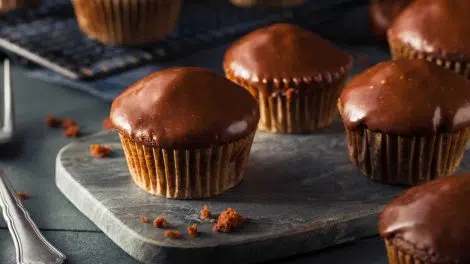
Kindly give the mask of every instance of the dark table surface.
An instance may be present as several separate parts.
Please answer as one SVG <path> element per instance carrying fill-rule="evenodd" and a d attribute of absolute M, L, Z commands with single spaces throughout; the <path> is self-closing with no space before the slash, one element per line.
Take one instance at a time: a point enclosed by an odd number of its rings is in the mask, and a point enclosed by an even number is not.
<path fill-rule="evenodd" d="M 49 114 L 76 120 L 81 126 L 85 135 L 99 132 L 102 128 L 102 121 L 108 114 L 109 104 L 87 94 L 27 77 L 23 69 L 14 69 L 14 83 L 17 129 L 16 138 L 13 143 L 0 147 L 0 167 L 6 171 L 16 191 L 25 191 L 31 195 L 31 199 L 24 202 L 32 217 L 48 239 L 67 255 L 70 264 L 95 263 L 137 263 L 110 240 L 90 221 L 75 208 L 58 190 L 55 185 L 54 178 L 55 159 L 58 150 L 72 140 L 62 136 L 62 130 L 47 129 L 44 124 L 44 117 Z M 387 263 L 383 242 L 377 236 L 302 256 L 273 262 L 271 263 L 353 263 L 372 264 Z M 0 264 L 16 263 L 13 243 L 4 222 L 0 219 Z"/>

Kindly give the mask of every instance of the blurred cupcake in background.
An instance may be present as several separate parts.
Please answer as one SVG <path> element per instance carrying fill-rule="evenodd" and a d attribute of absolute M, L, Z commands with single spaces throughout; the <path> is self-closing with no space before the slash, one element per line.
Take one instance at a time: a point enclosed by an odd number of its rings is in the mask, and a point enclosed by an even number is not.
<path fill-rule="evenodd" d="M 18 8 L 22 8 L 37 7 L 41 4 L 41 0 L 0 0 L 0 12 L 7 12 Z"/>
<path fill-rule="evenodd" d="M 397 16 L 414 0 L 372 0 L 369 6 L 369 13 L 372 30 L 377 40 L 381 42 L 386 42 L 386 32 L 389 27 Z"/>
<path fill-rule="evenodd" d="M 297 6 L 302 4 L 306 1 L 304 0 L 230 0 L 231 3 L 237 6 L 242 7 L 255 7 L 259 6 L 264 7 L 292 7 Z"/>
<path fill-rule="evenodd" d="M 181 0 L 141 0 L 137 1 L 115 0 L 74 0 L 73 4 L 78 22 L 81 29 L 86 35 L 103 43 L 107 44 L 130 45 L 141 45 L 159 40 L 170 34 L 173 30 L 177 23 L 182 3 Z"/>

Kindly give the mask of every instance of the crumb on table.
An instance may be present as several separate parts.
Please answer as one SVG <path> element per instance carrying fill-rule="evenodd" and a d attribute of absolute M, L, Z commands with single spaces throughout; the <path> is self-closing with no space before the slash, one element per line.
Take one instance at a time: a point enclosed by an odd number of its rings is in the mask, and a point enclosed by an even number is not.
<path fill-rule="evenodd" d="M 90 151 L 93 157 L 101 158 L 106 157 L 110 155 L 112 151 L 111 147 L 109 145 L 97 144 L 94 144 L 90 145 Z"/>
<path fill-rule="evenodd" d="M 210 219 L 211 215 L 211 214 L 209 210 L 208 205 L 204 205 L 202 210 L 200 212 L 200 218 L 203 219 Z"/>
<path fill-rule="evenodd" d="M 110 119 L 109 118 L 104 120 L 103 121 L 103 129 L 105 130 L 109 130 L 114 128 L 114 127 Z"/>
<path fill-rule="evenodd" d="M 142 215 L 140 215 L 140 221 L 143 223 L 148 223 L 148 218 L 146 216 Z"/>
<path fill-rule="evenodd" d="M 58 127 L 62 124 L 62 120 L 54 116 L 51 115 L 47 115 L 45 119 L 45 123 L 47 127 Z"/>
<path fill-rule="evenodd" d="M 165 230 L 164 232 L 164 236 L 170 238 L 174 239 L 178 239 L 181 238 L 181 233 L 179 231 L 173 230 Z"/>
<path fill-rule="evenodd" d="M 79 137 L 80 133 L 80 129 L 79 126 L 71 126 L 67 128 L 66 129 L 64 132 L 64 136 L 69 137 Z"/>
<path fill-rule="evenodd" d="M 79 125 L 73 120 L 71 119 L 64 119 L 63 121 L 62 119 L 61 126 L 65 129 L 66 129 L 70 127 L 77 126 Z"/>
<path fill-rule="evenodd" d="M 197 227 L 197 224 L 193 224 L 187 228 L 187 232 L 189 236 L 193 237 L 197 237 L 199 234 Z"/>
<path fill-rule="evenodd" d="M 16 195 L 22 200 L 28 200 L 30 197 L 28 193 L 26 192 L 16 192 Z"/>
<path fill-rule="evenodd" d="M 153 222 L 153 224 L 152 222 L 153 227 L 158 228 L 165 228 L 167 227 L 167 223 L 166 219 L 162 216 L 158 216 Z"/>
<path fill-rule="evenodd" d="M 234 210 L 231 208 L 227 208 L 226 210 L 221 213 L 219 217 L 216 225 L 214 225 L 213 231 L 218 232 L 222 232 L 226 233 L 230 232 L 239 227 L 242 225 L 245 219 L 241 216 Z"/>

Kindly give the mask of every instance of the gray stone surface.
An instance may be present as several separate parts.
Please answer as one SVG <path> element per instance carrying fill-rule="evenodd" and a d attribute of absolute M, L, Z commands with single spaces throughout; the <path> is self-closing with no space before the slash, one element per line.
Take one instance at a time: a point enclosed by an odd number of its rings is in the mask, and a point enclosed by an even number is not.
<path fill-rule="evenodd" d="M 58 187 L 70 200 L 117 244 L 131 255 L 146 263 L 185 263 L 194 258 L 204 261 L 218 261 L 228 263 L 260 261 L 288 256 L 342 243 L 375 234 L 377 229 L 377 217 L 383 205 L 403 189 L 399 187 L 382 185 L 371 181 L 360 175 L 355 166 L 348 161 L 344 135 L 341 124 L 338 120 L 334 125 L 316 135 L 302 136 L 277 135 L 262 133 L 257 133 L 243 183 L 220 196 L 205 200 L 186 201 L 170 200 L 150 195 L 141 190 L 132 183 L 116 132 L 104 132 L 76 142 L 64 148 L 58 155 L 56 178 Z M 197 219 L 203 204 L 208 204 L 213 212 L 218 212 L 230 206 L 250 219 L 240 231 L 228 235 L 211 232 L 211 224 Z M 140 222 L 138 217 L 143 214 L 151 218 L 161 215 L 166 217 L 174 229 L 183 232 L 190 223 L 201 223 L 202 237 L 195 239 L 172 240 L 164 238 L 162 231 Z M 91 158 L 88 147 L 94 143 L 110 144 L 116 151 L 112 157 L 104 159 Z"/>

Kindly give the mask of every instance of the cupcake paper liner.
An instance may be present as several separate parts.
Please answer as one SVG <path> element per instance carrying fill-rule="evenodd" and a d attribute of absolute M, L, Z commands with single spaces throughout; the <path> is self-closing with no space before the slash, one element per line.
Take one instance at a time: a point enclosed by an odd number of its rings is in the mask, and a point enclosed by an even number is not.
<path fill-rule="evenodd" d="M 248 136 L 237 141 L 223 145 L 200 149 L 172 149 L 157 147 L 149 147 L 133 141 L 127 136 L 120 134 L 121 140 L 131 175 L 135 183 L 144 190 L 152 194 L 174 199 L 194 199 L 214 196 L 223 192 L 231 188 L 240 183 L 243 177 L 244 169 L 248 160 L 251 147 L 255 132 Z"/>
<path fill-rule="evenodd" d="M 226 76 L 233 81 L 249 90 L 252 95 L 257 99 L 260 107 L 260 121 L 258 126 L 258 130 L 276 133 L 310 133 L 318 129 L 330 125 L 338 112 L 336 106 L 337 100 L 345 84 L 347 77 L 346 71 L 342 69 L 341 73 L 329 74 L 315 78 L 305 79 L 285 79 L 281 81 L 273 80 L 265 80 L 258 82 L 251 82 L 239 77 L 235 76 L 229 69 L 225 69 Z M 263 92 L 267 90 L 275 90 L 271 94 Z"/>
<path fill-rule="evenodd" d="M 389 258 L 389 264 L 430 264 L 429 262 L 425 262 L 420 260 L 409 254 L 400 250 L 396 247 L 393 244 L 390 240 L 386 239 L 385 241 L 385 245 L 387 250 L 388 260 Z"/>
<path fill-rule="evenodd" d="M 358 166 L 362 173 L 371 179 L 382 183 L 393 184 L 414 185 L 452 174 L 459 165 L 463 157 L 467 142 L 470 138 L 470 127 L 453 133 L 440 133 L 435 135 L 410 137 L 396 136 L 378 132 L 373 132 L 367 129 L 359 130 L 352 130 L 346 129 L 346 134 L 350 160 Z"/>
<path fill-rule="evenodd" d="M 0 12 L 7 12 L 17 8 L 32 7 L 37 7 L 41 4 L 41 0 L 0 0 Z"/>
<path fill-rule="evenodd" d="M 136 45 L 152 42 L 163 38 L 171 33 L 177 23 L 181 7 L 181 0 L 141 0 L 137 1 L 115 0 L 74 0 L 73 2 L 75 11 L 81 30 L 90 37 L 104 43 L 109 44 Z"/>
<path fill-rule="evenodd" d="M 470 63 L 465 61 L 453 60 L 448 59 L 444 57 L 437 56 L 436 54 L 428 54 L 423 52 L 417 51 L 410 46 L 402 43 L 398 40 L 389 38 L 389 42 L 391 53 L 393 59 L 425 59 L 438 65 L 444 67 L 453 71 L 470 79 Z"/>

